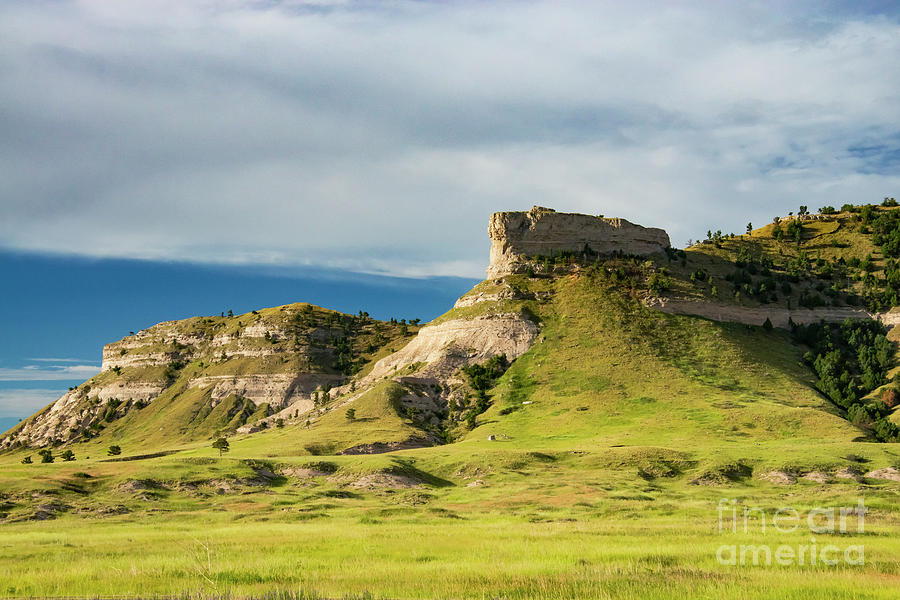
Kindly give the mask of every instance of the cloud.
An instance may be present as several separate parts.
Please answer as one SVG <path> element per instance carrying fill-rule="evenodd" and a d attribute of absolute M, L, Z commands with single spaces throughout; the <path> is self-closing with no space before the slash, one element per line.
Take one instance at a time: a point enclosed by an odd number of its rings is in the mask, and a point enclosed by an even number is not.
<path fill-rule="evenodd" d="M 0 389 L 0 419 L 11 418 L 20 418 L 30 415 L 64 395 L 65 390 L 53 389 Z"/>
<path fill-rule="evenodd" d="M 0 368 L 0 381 L 48 381 L 81 380 L 89 379 L 100 372 L 100 367 L 96 365 L 84 364 L 66 364 L 64 365 L 48 365 L 44 366 L 28 365 L 22 367 L 8 368 Z"/>
<path fill-rule="evenodd" d="M 84 359 L 68 358 L 30 358 L 26 360 L 30 362 L 47 363 L 85 363 Z"/>
<path fill-rule="evenodd" d="M 362 2 L 92 2 L 10 3 L 0 7 L 0 100 L 4 122 L 0 145 L 0 245 L 21 250 L 217 263 L 328 266 L 373 273 L 480 276 L 487 261 L 486 221 L 491 211 L 528 209 L 532 204 L 619 217 L 668 229 L 676 245 L 709 229 L 742 230 L 747 220 L 762 223 L 797 206 L 876 201 L 898 189 L 900 78 L 895 64 L 900 48 L 897 14 L 876 14 L 869 5 L 797 3 L 743 4 L 507 2 L 494 3 Z"/>

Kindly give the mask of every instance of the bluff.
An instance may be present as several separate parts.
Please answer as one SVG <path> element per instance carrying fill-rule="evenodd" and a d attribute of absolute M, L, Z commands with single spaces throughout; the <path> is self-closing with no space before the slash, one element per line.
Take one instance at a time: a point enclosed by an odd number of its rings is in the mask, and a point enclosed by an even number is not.
<path fill-rule="evenodd" d="M 575 213 L 561 213 L 549 208 L 535 206 L 527 212 L 498 212 L 491 216 L 488 230 L 491 241 L 490 264 L 487 270 L 488 279 L 525 271 L 529 257 L 544 256 L 569 252 L 607 255 L 617 253 L 629 255 L 648 255 L 661 251 L 670 246 L 669 237 L 663 229 L 643 227 L 620 218 L 607 218 Z"/>

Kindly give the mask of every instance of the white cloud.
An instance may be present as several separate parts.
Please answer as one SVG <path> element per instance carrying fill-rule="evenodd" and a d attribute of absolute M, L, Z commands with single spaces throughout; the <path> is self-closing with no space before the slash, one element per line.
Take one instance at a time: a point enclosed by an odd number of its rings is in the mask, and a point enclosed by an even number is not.
<path fill-rule="evenodd" d="M 495 210 L 528 209 L 532 204 L 624 217 L 643 224 L 666 227 L 676 245 L 711 228 L 740 231 L 748 220 L 760 223 L 797 206 L 876 201 L 900 188 L 900 71 L 900 29 L 894 16 L 872 16 L 834 4 L 830 13 L 811 3 L 744 5 L 664 3 L 328 3 L 180 2 L 116 3 L 97 1 L 10 4 L 0 8 L 0 102 L 6 116 L 0 141 L 0 244 L 9 248 L 82 254 L 233 263 L 304 264 L 408 275 L 447 274 L 479 276 L 487 261 L 486 217 Z"/>
<path fill-rule="evenodd" d="M 44 357 L 42 358 L 31 358 L 27 359 L 28 362 L 49 363 L 85 363 L 84 359 L 70 358 L 58 358 Z"/>
<path fill-rule="evenodd" d="M 30 365 L 14 368 L 0 368 L 0 381 L 45 381 L 68 380 L 83 380 L 92 377 L 100 372 L 100 367 L 96 365 L 69 365 L 54 365 L 40 366 Z"/>

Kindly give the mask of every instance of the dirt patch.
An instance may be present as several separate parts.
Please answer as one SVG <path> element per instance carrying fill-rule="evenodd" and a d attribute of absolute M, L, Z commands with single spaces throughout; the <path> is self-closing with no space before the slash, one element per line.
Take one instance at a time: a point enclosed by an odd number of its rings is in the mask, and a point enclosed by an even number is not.
<path fill-rule="evenodd" d="M 387 488 L 400 489 L 417 488 L 421 486 L 422 482 L 412 477 L 390 473 L 375 473 L 363 476 L 350 483 L 350 487 L 358 489 L 372 489 Z"/>
<path fill-rule="evenodd" d="M 59 513 L 69 510 L 72 507 L 58 502 L 49 503 L 38 505 L 35 511 L 28 519 L 29 520 L 41 521 L 46 520 L 55 519 Z"/>
<path fill-rule="evenodd" d="M 304 479 L 329 476 L 332 473 L 330 473 L 313 468 L 303 467 L 297 467 L 295 468 L 286 468 L 281 471 L 284 476 L 300 479 Z"/>
<path fill-rule="evenodd" d="M 429 447 L 435 444 L 424 438 L 411 438 L 400 442 L 378 442 L 367 444 L 362 444 L 348 448 L 339 453 L 345 455 L 379 454 L 401 450 Z"/>
<path fill-rule="evenodd" d="M 115 490 L 120 493 L 133 493 L 147 491 L 162 490 L 166 489 L 164 485 L 157 481 L 152 479 L 137 479 L 133 480 L 129 480 L 118 485 Z"/>
<path fill-rule="evenodd" d="M 709 486 L 724 485 L 737 482 L 752 475 L 752 468 L 742 463 L 738 462 L 721 465 L 708 469 L 690 482 L 691 484 Z"/>
<path fill-rule="evenodd" d="M 852 480 L 856 482 L 861 482 L 862 480 L 861 474 L 855 469 L 851 467 L 844 467 L 835 472 L 835 477 L 839 479 L 847 479 Z"/>
<path fill-rule="evenodd" d="M 103 516 L 108 516 L 126 514 L 131 512 L 129 508 L 123 505 L 111 505 L 107 506 L 103 506 L 95 510 L 95 514 Z"/>
<path fill-rule="evenodd" d="M 871 471 L 865 474 L 866 478 L 881 480 L 896 481 L 900 482 L 900 471 L 894 467 L 889 467 Z"/>
<path fill-rule="evenodd" d="M 818 483 L 826 483 L 830 481 L 830 478 L 827 473 L 816 471 L 806 473 L 806 474 L 802 476 L 802 479 L 813 482 Z"/>
<path fill-rule="evenodd" d="M 789 472 L 776 470 L 764 474 L 760 476 L 760 479 L 764 480 L 777 485 L 795 485 L 797 482 L 797 477 Z"/>

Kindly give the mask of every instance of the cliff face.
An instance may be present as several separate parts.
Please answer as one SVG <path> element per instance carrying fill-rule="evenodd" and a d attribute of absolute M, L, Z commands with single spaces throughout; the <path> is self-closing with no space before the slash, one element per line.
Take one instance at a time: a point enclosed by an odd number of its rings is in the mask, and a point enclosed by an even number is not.
<path fill-rule="evenodd" d="M 488 279 L 523 271 L 527 266 L 527 257 L 538 255 L 543 256 L 565 252 L 608 254 L 616 253 L 646 255 L 663 250 L 670 245 L 669 237 L 664 230 L 657 228 L 646 228 L 618 218 L 605 218 L 573 213 L 558 213 L 551 209 L 536 206 L 526 212 L 499 212 L 490 216 L 489 235 L 492 241 L 490 256 L 490 265 L 487 270 Z"/>

